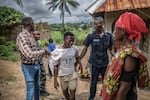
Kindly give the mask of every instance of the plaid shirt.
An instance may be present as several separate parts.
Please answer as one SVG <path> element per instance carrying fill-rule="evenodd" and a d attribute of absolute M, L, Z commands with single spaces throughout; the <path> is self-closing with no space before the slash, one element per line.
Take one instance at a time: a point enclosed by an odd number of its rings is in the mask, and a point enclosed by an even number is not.
<path fill-rule="evenodd" d="M 21 58 L 21 62 L 23 63 L 30 64 L 37 64 L 40 56 L 42 56 L 42 54 L 46 51 L 44 50 L 38 50 L 37 45 L 36 47 L 36 42 L 32 34 L 27 31 L 28 30 L 22 29 L 24 30 L 20 33 L 19 34 L 17 37 L 16 42 L 17 49 L 19 53 Z"/>

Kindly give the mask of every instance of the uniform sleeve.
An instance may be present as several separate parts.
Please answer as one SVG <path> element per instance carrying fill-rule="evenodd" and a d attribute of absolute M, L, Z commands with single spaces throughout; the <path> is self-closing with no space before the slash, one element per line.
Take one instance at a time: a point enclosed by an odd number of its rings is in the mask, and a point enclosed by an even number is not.
<path fill-rule="evenodd" d="M 85 39 L 83 43 L 83 45 L 88 46 L 91 44 L 92 44 L 92 34 L 88 34 L 88 35 Z"/>
<path fill-rule="evenodd" d="M 112 49 L 112 47 L 114 44 L 114 39 L 112 34 L 110 33 L 108 33 L 110 37 L 109 49 Z"/>
<path fill-rule="evenodd" d="M 110 34 L 110 44 L 111 46 L 114 45 L 114 39 L 112 34 Z"/>

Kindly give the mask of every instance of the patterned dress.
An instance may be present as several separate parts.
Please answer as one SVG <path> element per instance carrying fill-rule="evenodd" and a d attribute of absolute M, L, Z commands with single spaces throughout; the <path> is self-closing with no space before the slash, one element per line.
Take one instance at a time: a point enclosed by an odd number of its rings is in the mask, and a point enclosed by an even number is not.
<path fill-rule="evenodd" d="M 149 79 L 148 78 L 147 61 L 147 60 L 143 55 L 139 49 L 133 46 L 129 45 L 122 47 L 116 54 L 115 57 L 112 58 L 112 62 L 110 62 L 107 68 L 104 79 L 104 83 L 102 87 L 100 95 L 102 98 L 102 100 L 114 100 L 116 96 L 117 92 L 119 88 L 121 75 L 123 70 L 122 70 L 123 68 L 124 60 L 127 56 L 131 56 L 135 58 L 138 58 L 140 61 L 140 63 L 138 71 L 138 88 L 143 88 L 148 86 Z"/>

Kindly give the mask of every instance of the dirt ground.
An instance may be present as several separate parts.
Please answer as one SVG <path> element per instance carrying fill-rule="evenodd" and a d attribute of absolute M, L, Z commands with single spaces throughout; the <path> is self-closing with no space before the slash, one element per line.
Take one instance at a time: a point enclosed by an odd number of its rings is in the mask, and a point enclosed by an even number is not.
<path fill-rule="evenodd" d="M 25 86 L 24 77 L 21 70 L 20 64 L 19 60 L 18 62 L 12 62 L 8 61 L 0 60 L 0 100 L 25 100 Z M 46 89 L 50 94 L 50 96 L 46 97 L 41 97 L 41 100 L 60 100 L 63 96 L 60 88 L 57 90 L 53 88 L 53 77 L 46 76 L 47 78 Z M 76 100 L 86 100 L 88 99 L 89 91 L 89 86 L 90 80 L 88 79 L 83 79 L 79 78 L 78 81 L 78 86 L 76 96 Z M 149 100 L 150 91 L 139 91 L 138 93 L 139 95 L 139 99 L 137 100 Z M 97 86 L 97 91 L 95 100 L 100 100 L 99 93 L 101 87 L 101 83 L 99 82 Z M 87 62 L 88 55 L 81 61 L 83 62 L 83 66 L 86 66 Z M 48 73 L 47 67 L 48 69 L 46 62 L 45 65 L 46 73 Z"/>

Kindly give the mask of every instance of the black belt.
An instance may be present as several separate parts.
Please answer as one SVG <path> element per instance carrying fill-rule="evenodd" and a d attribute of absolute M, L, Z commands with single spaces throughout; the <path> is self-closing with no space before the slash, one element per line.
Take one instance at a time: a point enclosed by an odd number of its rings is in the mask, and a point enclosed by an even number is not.
<path fill-rule="evenodd" d="M 23 63 L 21 64 L 30 65 L 37 65 L 39 63 Z"/>

